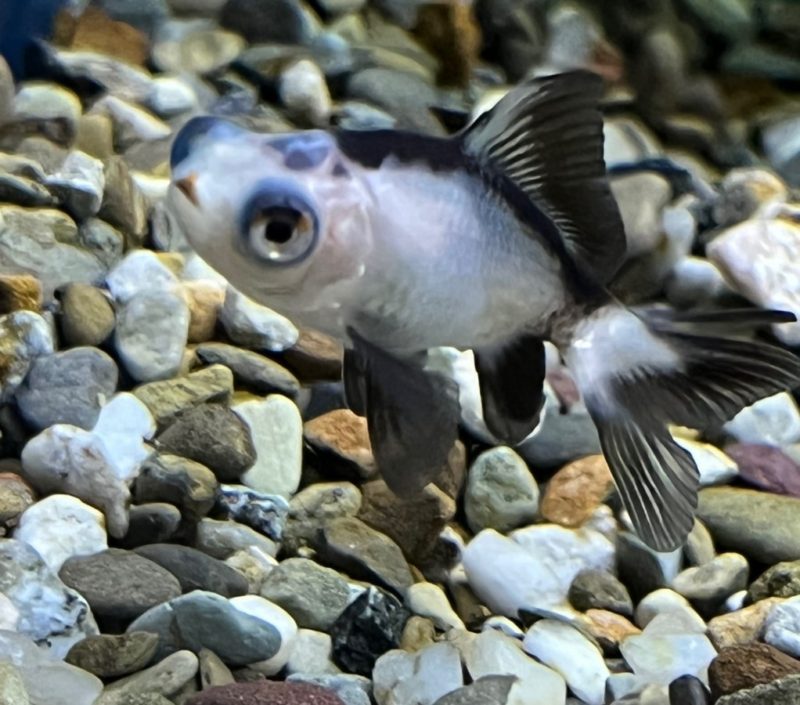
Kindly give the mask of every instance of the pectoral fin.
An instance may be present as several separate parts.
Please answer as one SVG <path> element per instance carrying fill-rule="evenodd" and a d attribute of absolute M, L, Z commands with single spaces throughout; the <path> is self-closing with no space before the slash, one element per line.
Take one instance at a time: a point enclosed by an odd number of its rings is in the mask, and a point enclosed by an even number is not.
<path fill-rule="evenodd" d="M 545 350 L 542 340 L 534 336 L 523 336 L 501 347 L 474 349 L 475 363 L 479 378 L 484 420 L 491 433 L 503 443 L 513 445 L 524 439 L 536 427 L 544 400 L 543 389 L 545 374 Z"/>
<path fill-rule="evenodd" d="M 455 383 L 442 375 L 423 368 L 424 359 L 402 359 L 392 356 L 351 332 L 354 346 L 345 373 L 348 402 L 358 406 L 363 403 L 373 450 L 379 470 L 392 491 L 401 496 L 408 496 L 420 491 L 441 471 L 457 438 L 459 417 L 458 390 Z M 348 381 L 347 374 L 358 374 L 358 380 Z"/>

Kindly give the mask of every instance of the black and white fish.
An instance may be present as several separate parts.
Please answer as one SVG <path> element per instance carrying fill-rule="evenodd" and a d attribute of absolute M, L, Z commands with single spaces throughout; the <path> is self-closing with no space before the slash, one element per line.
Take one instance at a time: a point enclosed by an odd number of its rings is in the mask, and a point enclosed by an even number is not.
<path fill-rule="evenodd" d="M 486 425 L 498 439 L 514 445 L 535 428 L 542 404 L 545 367 L 544 340 L 555 343 L 571 371 L 595 424 L 620 494 L 639 535 L 653 548 L 670 551 L 682 543 L 693 524 L 699 476 L 691 455 L 672 440 L 667 422 L 700 428 L 727 418 L 758 399 L 800 384 L 800 359 L 782 348 L 748 340 L 703 334 L 703 327 L 728 320 L 751 327 L 795 319 L 788 313 L 760 311 L 711 314 L 697 321 L 660 311 L 631 310 L 616 302 L 605 288 L 625 257 L 624 228 L 605 173 L 600 101 L 603 83 L 591 73 L 578 71 L 531 80 L 513 90 L 490 111 L 453 137 L 440 138 L 389 130 L 258 134 L 216 118 L 196 118 L 183 128 L 173 146 L 169 205 L 196 251 L 243 293 L 304 325 L 325 331 L 345 342 L 344 382 L 348 406 L 366 416 L 377 463 L 390 487 L 403 495 L 422 489 L 441 468 L 456 438 L 459 415 L 456 385 L 425 367 L 427 350 L 440 345 L 474 350 Z"/>

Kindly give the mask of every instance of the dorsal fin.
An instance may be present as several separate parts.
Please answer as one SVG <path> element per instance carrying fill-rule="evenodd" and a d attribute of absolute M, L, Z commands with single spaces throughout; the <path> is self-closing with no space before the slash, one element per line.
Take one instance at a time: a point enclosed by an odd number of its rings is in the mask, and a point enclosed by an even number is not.
<path fill-rule="evenodd" d="M 624 230 L 619 210 L 610 190 L 603 154 L 603 121 L 598 105 L 602 94 L 602 79 L 587 71 L 575 71 L 532 79 L 509 92 L 493 109 L 481 116 L 459 136 L 464 150 L 482 166 L 507 177 L 520 189 L 557 225 L 567 250 L 583 272 L 591 272 L 600 283 L 608 282 L 622 262 L 626 247 Z"/>

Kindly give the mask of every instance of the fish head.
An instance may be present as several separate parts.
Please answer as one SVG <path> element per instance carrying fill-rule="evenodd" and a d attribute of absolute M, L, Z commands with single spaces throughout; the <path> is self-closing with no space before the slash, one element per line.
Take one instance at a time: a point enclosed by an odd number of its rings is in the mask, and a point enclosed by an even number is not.
<path fill-rule="evenodd" d="M 362 272 L 373 241 L 368 214 L 372 198 L 365 182 L 338 147 L 335 137 L 321 130 L 279 134 L 257 133 L 215 117 L 197 117 L 188 122 L 177 135 L 171 151 L 172 178 L 166 203 L 194 250 L 238 289 L 254 299 L 290 316 L 322 307 L 338 308 L 344 305 Z"/>

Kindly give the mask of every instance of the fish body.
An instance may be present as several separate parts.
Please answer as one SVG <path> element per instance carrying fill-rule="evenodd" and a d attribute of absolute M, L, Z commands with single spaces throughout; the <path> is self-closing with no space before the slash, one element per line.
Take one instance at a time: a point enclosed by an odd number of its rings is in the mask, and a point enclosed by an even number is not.
<path fill-rule="evenodd" d="M 632 310 L 615 301 L 607 287 L 625 255 L 625 234 L 604 166 L 600 79 L 586 72 L 572 72 L 523 83 L 465 130 L 448 139 L 387 130 L 331 133 L 316 131 L 279 135 L 259 134 L 214 118 L 197 118 L 184 127 L 172 147 L 173 180 L 167 202 L 196 251 L 242 292 L 302 324 L 327 332 L 345 343 L 344 384 L 348 407 L 366 416 L 377 463 L 390 487 L 400 494 L 417 492 L 439 472 L 458 434 L 459 407 L 454 382 L 425 367 L 428 348 L 450 346 L 474 351 L 486 424 L 499 440 L 513 445 L 535 429 L 543 401 L 544 340 L 555 342 L 574 377 L 592 416 L 622 499 L 641 538 L 660 551 L 676 548 L 691 530 L 699 477 L 692 458 L 668 434 L 668 421 L 700 428 L 733 415 L 744 405 L 800 382 L 800 361 L 786 350 L 747 340 L 704 336 L 704 327 L 725 318 L 721 313 L 695 321 L 662 311 Z M 753 311 L 732 316 L 744 328 L 789 319 L 778 312 Z"/>

